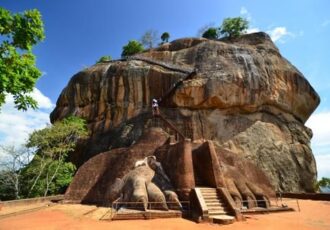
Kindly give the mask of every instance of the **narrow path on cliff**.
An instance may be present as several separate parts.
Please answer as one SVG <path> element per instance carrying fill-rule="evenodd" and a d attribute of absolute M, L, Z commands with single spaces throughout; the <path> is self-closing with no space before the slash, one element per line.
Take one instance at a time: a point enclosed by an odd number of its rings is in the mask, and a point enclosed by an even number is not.
<path fill-rule="evenodd" d="M 182 82 L 191 78 L 195 75 L 196 75 L 196 70 L 193 68 L 188 68 L 173 64 L 174 63 L 170 63 L 153 59 L 154 58 L 150 58 L 138 55 L 133 55 L 135 56 L 130 56 L 125 60 L 137 60 L 146 62 L 151 64 L 158 65 L 171 70 L 187 74 L 187 76 L 179 80 L 175 83 L 173 85 L 170 89 L 168 89 L 164 95 L 160 98 L 159 103 L 160 103 L 172 93 Z"/>
<path fill-rule="evenodd" d="M 151 64 L 158 65 L 171 70 L 188 74 L 190 74 L 196 70 L 194 68 L 184 67 L 171 63 L 166 62 L 153 59 L 153 58 L 146 57 L 138 55 L 133 55 L 135 56 L 130 56 L 125 59 L 128 60 L 137 60 L 146 62 Z"/>

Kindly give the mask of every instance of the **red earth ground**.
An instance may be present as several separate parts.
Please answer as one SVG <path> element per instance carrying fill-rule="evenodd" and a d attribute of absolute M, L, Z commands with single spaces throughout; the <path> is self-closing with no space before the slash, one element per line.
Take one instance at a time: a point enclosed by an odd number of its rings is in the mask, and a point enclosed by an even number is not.
<path fill-rule="evenodd" d="M 100 221 L 96 219 L 97 214 L 87 214 L 90 210 L 95 209 L 95 206 L 77 205 L 57 205 L 46 208 L 40 210 L 8 217 L 1 217 L 5 210 L 0 211 L 0 229 L 3 230 L 18 230 L 23 229 L 44 230 L 67 229 L 65 230 L 78 229 L 91 229 L 95 230 L 108 229 L 132 230 L 147 229 L 159 230 L 166 229 L 178 229 L 201 230 L 214 229 L 235 230 L 239 229 L 250 230 L 270 230 L 295 229 L 300 230 L 311 229 L 330 230 L 330 201 L 321 201 L 299 200 L 299 204 L 301 211 L 266 214 L 250 215 L 246 215 L 246 221 L 236 223 L 229 225 L 220 225 L 205 223 L 198 224 L 191 221 L 179 218 L 146 220 L 112 221 Z M 283 201 L 298 211 L 296 200 L 287 200 Z M 98 211 L 105 211 L 101 209 Z"/>

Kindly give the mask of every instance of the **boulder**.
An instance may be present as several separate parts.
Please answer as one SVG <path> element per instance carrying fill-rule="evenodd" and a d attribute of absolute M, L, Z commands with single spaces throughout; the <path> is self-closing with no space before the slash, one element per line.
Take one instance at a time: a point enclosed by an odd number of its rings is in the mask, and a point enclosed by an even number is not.
<path fill-rule="evenodd" d="M 97 64 L 76 74 L 62 92 L 51 115 L 52 123 L 72 114 L 86 119 L 91 135 L 90 140 L 79 144 L 78 150 L 71 154 L 70 158 L 78 167 L 91 158 L 103 152 L 119 148 L 127 148 L 138 141 L 146 129 L 155 126 L 161 127 L 171 135 L 162 122 L 151 117 L 151 98 L 161 98 L 160 107 L 161 114 L 169 121 L 186 137 L 195 141 L 207 139 L 212 141 L 219 148 L 234 153 L 236 158 L 250 161 L 264 172 L 275 190 L 290 192 L 312 192 L 317 173 L 315 161 L 310 146 L 312 131 L 304 124 L 320 102 L 318 95 L 300 71 L 282 56 L 267 34 L 261 32 L 242 36 L 236 39 L 211 40 L 198 38 L 190 38 L 180 39 L 130 58 L 126 59 Z M 252 187 L 247 186 L 239 189 L 248 192 Z M 110 155 L 115 155 L 116 149 Z"/>

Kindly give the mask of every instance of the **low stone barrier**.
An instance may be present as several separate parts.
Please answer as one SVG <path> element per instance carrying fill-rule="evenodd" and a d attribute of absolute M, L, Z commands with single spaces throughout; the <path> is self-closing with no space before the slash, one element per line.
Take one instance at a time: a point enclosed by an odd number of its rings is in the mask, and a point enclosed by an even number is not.
<path fill-rule="evenodd" d="M 330 193 L 276 193 L 277 197 L 290 198 L 300 199 L 304 199 L 317 200 L 330 201 Z"/>
<path fill-rule="evenodd" d="M 56 195 L 54 196 L 50 196 L 34 198 L 24 199 L 14 200 L 4 201 L 0 201 L 0 210 L 1 208 L 2 207 L 8 207 L 26 205 L 38 203 L 47 202 L 56 202 L 64 199 L 64 195 Z"/>

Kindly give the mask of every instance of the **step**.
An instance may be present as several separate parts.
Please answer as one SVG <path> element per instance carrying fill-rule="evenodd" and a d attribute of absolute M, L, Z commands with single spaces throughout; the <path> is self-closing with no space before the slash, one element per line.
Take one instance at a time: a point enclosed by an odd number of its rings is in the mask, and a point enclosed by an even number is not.
<path fill-rule="evenodd" d="M 211 201 L 213 202 L 205 202 L 207 206 L 219 206 L 217 205 L 223 206 L 227 206 L 225 204 L 220 201 L 213 201 L 215 202 Z"/>
<path fill-rule="evenodd" d="M 227 207 L 220 204 L 216 205 L 210 205 L 206 204 L 206 206 L 210 209 L 218 208 L 222 208 L 223 209 Z"/>
<path fill-rule="evenodd" d="M 208 217 L 214 222 L 212 223 L 223 224 L 231 224 L 235 222 L 235 218 L 233 216 L 225 215 L 213 215 Z"/>
<path fill-rule="evenodd" d="M 219 194 L 217 193 L 203 193 L 202 191 L 202 195 L 205 196 L 219 196 Z"/>
<path fill-rule="evenodd" d="M 216 203 L 220 204 L 224 204 L 220 201 L 218 200 L 220 199 L 216 199 L 212 198 L 213 199 L 209 198 L 205 198 L 204 196 L 204 199 L 205 203 L 210 204 Z"/>
<path fill-rule="evenodd" d="M 203 197 L 212 198 L 216 198 L 217 199 L 221 198 L 219 195 L 215 194 L 202 194 Z"/>
<path fill-rule="evenodd" d="M 211 205 L 207 204 L 205 205 L 209 208 L 216 208 L 216 207 L 225 209 L 226 207 L 226 206 L 219 204 L 215 205 L 217 204 L 213 204 Z"/>
<path fill-rule="evenodd" d="M 211 207 L 213 208 L 208 208 L 209 213 L 210 212 L 214 212 L 217 211 L 226 212 L 226 210 L 222 207 Z"/>
<path fill-rule="evenodd" d="M 209 196 L 201 195 L 205 198 L 204 199 L 212 200 L 212 199 L 216 201 L 220 200 L 221 198 L 218 196 Z"/>
<path fill-rule="evenodd" d="M 209 210 L 208 212 L 209 216 L 218 215 L 222 215 L 227 214 L 227 212 L 223 210 Z"/>
<path fill-rule="evenodd" d="M 205 192 L 201 191 L 202 194 L 209 195 L 218 195 L 218 193 L 216 192 Z"/>
<path fill-rule="evenodd" d="M 207 204 L 205 205 L 209 208 L 207 209 L 216 209 L 214 208 L 221 209 L 225 209 L 225 207 L 221 205 L 207 205 Z"/>
<path fill-rule="evenodd" d="M 215 191 L 218 189 L 212 188 L 198 188 L 202 191 Z"/>
<path fill-rule="evenodd" d="M 204 194 L 206 193 L 203 194 L 202 192 L 202 196 L 205 197 L 211 197 L 220 198 L 222 197 L 217 194 Z"/>

